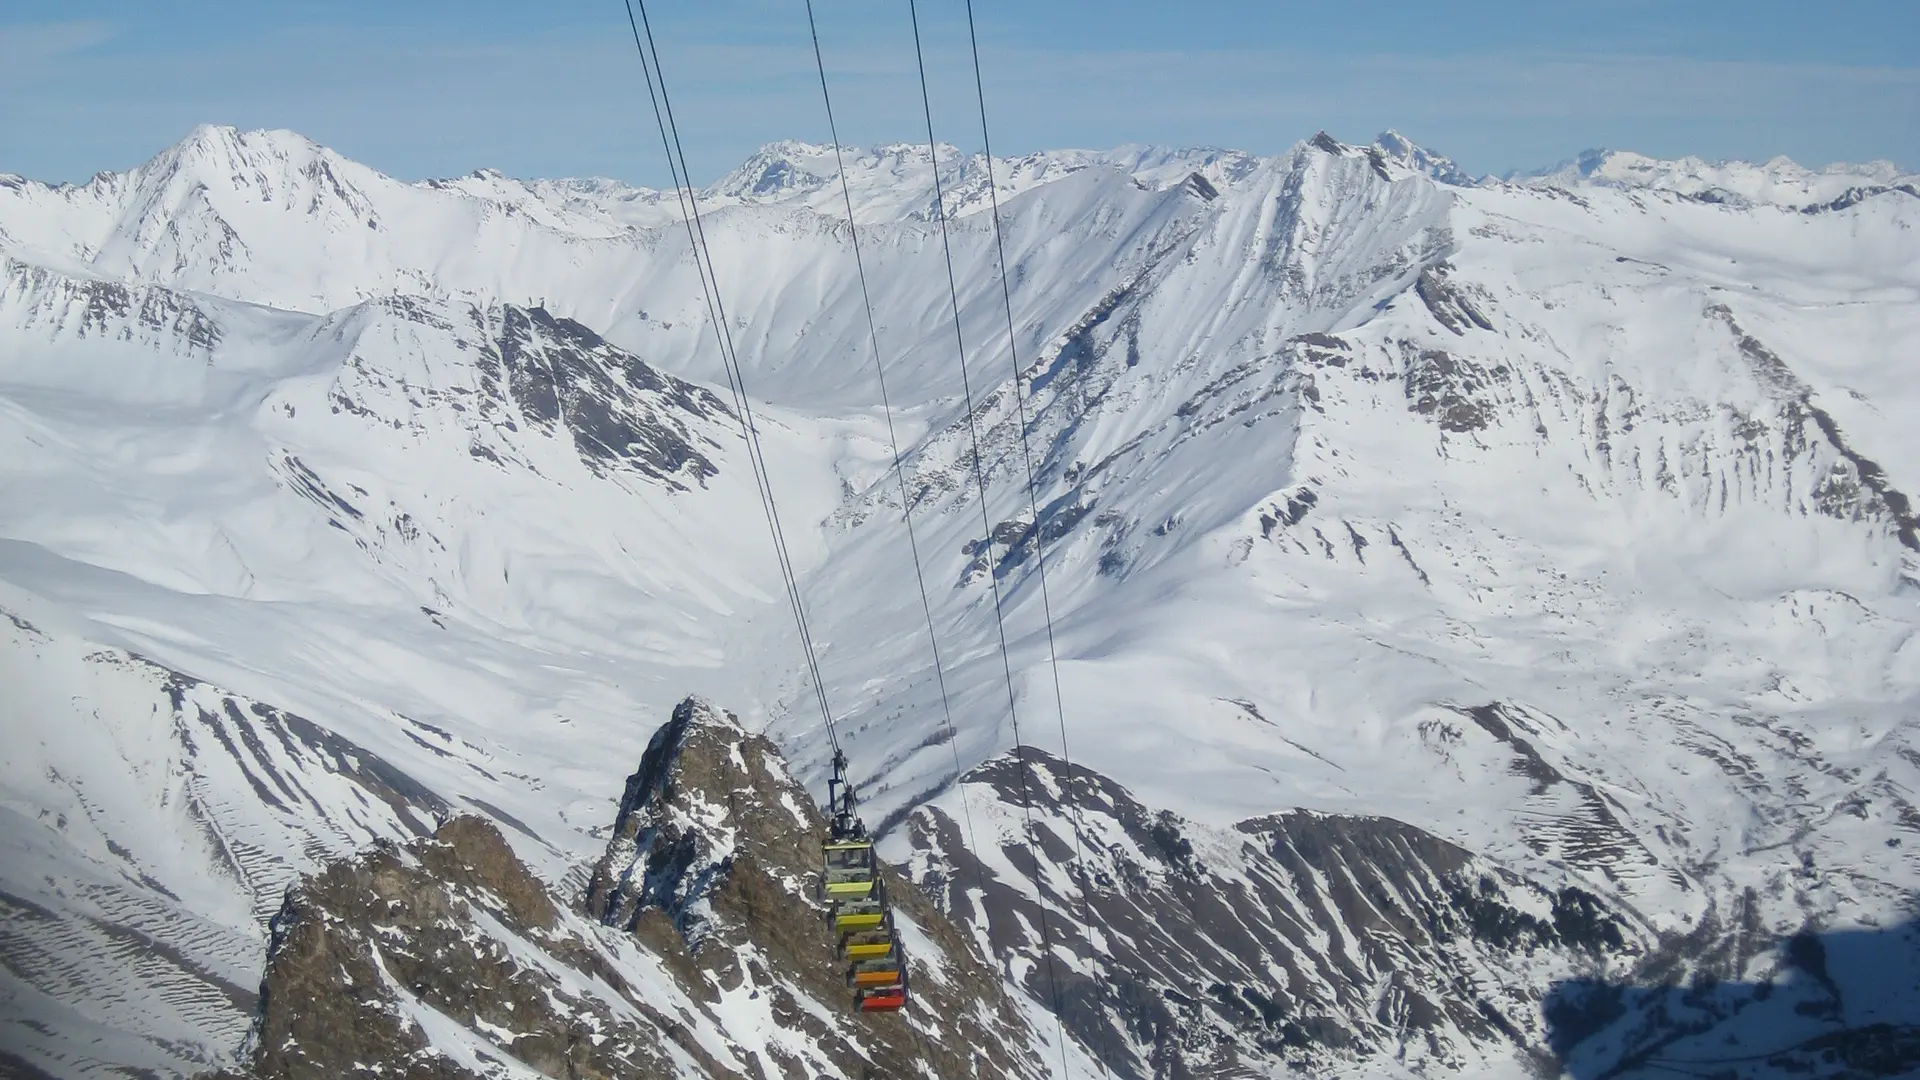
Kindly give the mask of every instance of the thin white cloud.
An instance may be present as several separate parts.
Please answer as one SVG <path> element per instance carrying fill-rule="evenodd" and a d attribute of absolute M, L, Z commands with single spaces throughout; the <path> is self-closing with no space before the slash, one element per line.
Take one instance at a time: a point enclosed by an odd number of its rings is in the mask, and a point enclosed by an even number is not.
<path fill-rule="evenodd" d="M 1696 139 L 1698 146 L 1664 147 L 1665 151 L 1766 156 L 1789 148 L 1814 159 L 1826 154 L 1894 157 L 1912 165 L 1920 155 L 1920 68 L 1716 60 L 1671 56 L 1526 52 L 1444 56 L 1326 55 L 1300 49 L 1083 51 L 1014 48 L 990 57 L 989 104 L 1011 143 L 1043 141 L 1050 126 L 1081 130 L 1092 143 L 1142 140 L 1212 141 L 1270 150 L 1321 127 L 1347 138 L 1366 137 L 1386 126 L 1442 131 L 1440 148 L 1482 153 L 1505 142 L 1505 153 L 1554 159 L 1601 140 Z M 1562 140 L 1557 146 L 1533 148 L 1542 136 Z"/>
<path fill-rule="evenodd" d="M 11 82 L 38 71 L 43 65 L 108 41 L 118 33 L 117 25 L 108 21 L 88 19 L 52 22 L 0 24 L 0 82 Z"/>
<path fill-rule="evenodd" d="M 1005 90 L 1041 89 L 1085 99 L 1120 101 L 1167 93 L 1180 108 L 1237 110 L 1245 100 L 1275 108 L 1335 100 L 1469 110 L 1480 115 L 1573 114 L 1633 110 L 1660 115 L 1753 114 L 1774 111 L 1783 104 L 1831 106 L 1835 96 L 1869 92 L 1898 95 L 1910 108 L 1920 96 L 1920 69 L 1715 60 L 1662 56 L 1508 53 L 1438 57 L 1381 54 L 1328 56 L 1294 50 L 1124 51 L 1017 50 L 1002 54 L 994 65 Z M 1232 101 L 1213 97 L 1217 90 L 1254 90 L 1264 85 L 1279 92 Z"/>
<path fill-rule="evenodd" d="M 1881 156 L 1920 166 L 1920 68 L 1706 60 L 1675 56 L 1521 52 L 1442 56 L 1328 54 L 1299 41 L 1262 49 L 1172 50 L 1029 46 L 995 34 L 981 42 L 996 151 L 1141 142 L 1224 145 L 1272 153 L 1321 128 L 1354 140 L 1393 126 L 1484 172 L 1546 164 L 1602 143 L 1658 154 L 1765 157 L 1784 152 L 1808 162 Z M 456 173 L 486 164 L 524 175 L 597 172 L 655 184 L 665 179 L 633 49 L 622 17 L 615 34 L 604 24 L 553 26 L 531 39 L 489 44 L 398 26 L 375 36 L 347 26 L 279 27 L 269 33 L 177 44 L 172 51 L 115 48 L 111 57 L 87 50 L 113 36 L 99 21 L 0 29 L 0 69 L 38 67 L 3 121 L 14 150 L 40 143 L 54 177 L 131 164 L 117 147 L 156 149 L 201 121 L 293 128 L 403 176 Z M 804 19 L 729 38 L 708 25 L 657 28 L 696 177 L 711 179 L 772 139 L 826 137 Z M 852 143 L 924 138 L 913 52 L 903 18 L 822 27 L 841 132 Z M 941 140 L 975 148 L 979 130 L 966 39 L 938 26 L 926 34 L 934 116 Z M 0 168 L 41 172 L 39 163 L 13 159 Z M 734 0 L 734 7 L 757 12 L 762 0 Z"/>

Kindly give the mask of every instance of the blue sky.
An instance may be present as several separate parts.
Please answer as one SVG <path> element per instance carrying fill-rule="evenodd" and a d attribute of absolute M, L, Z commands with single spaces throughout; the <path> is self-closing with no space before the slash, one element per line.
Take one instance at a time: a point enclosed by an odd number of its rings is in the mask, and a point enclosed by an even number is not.
<path fill-rule="evenodd" d="M 1808 164 L 1882 157 L 1920 169 L 1920 1 L 1890 0 L 1519 3 L 1347 2 L 975 0 L 996 152 L 1146 142 L 1277 151 L 1321 129 L 1360 142 L 1389 126 L 1479 172 L 1547 165 L 1594 145 L 1711 158 L 1789 156 Z M 184 0 L 178 3 L 9 0 L 0 10 L 0 170 L 59 181 L 132 166 L 204 122 L 293 129 L 396 176 L 413 179 L 492 167 L 520 176 L 602 175 L 655 185 L 665 178 L 620 0 L 545 3 Z M 649 0 L 697 179 L 712 180 L 767 140 L 826 137 L 800 0 Z M 844 137 L 855 143 L 923 138 L 905 0 L 815 0 Z M 921 0 L 939 137 L 972 149 L 980 145 L 959 0 Z"/>

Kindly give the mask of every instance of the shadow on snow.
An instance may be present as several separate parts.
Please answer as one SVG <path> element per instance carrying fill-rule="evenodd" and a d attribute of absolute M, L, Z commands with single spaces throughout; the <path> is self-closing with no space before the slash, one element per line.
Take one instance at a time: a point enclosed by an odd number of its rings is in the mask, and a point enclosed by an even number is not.
<path fill-rule="evenodd" d="M 1572 1080 L 1691 1076 L 1721 1080 L 1757 1080 L 1762 1077 L 1802 1077 L 1820 1080 L 1920 1077 L 1920 919 L 1893 927 L 1799 933 L 1737 964 L 1742 982 L 1697 973 L 1683 985 L 1634 985 L 1630 979 L 1586 978 L 1556 983 L 1542 1004 L 1549 1044 Z"/>

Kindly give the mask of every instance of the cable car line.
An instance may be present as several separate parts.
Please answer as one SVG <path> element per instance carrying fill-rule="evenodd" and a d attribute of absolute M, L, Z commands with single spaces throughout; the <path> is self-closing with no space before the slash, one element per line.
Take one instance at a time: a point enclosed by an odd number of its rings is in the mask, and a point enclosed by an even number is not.
<path fill-rule="evenodd" d="M 743 429 L 748 438 L 751 462 L 776 550 L 805 657 L 829 740 L 837 755 L 840 746 L 798 580 L 790 554 L 759 435 L 759 427 L 727 318 L 715 267 L 691 179 L 644 0 L 637 0 L 655 77 L 659 80 L 660 100 L 655 107 L 657 121 L 664 110 L 666 130 L 671 132 L 673 156 L 678 160 L 677 196 L 683 199 L 683 218 L 697 238 L 696 267 L 704 260 L 703 290 L 710 281 L 709 298 L 730 381 L 741 411 Z"/>
<path fill-rule="evenodd" d="M 957 735 L 922 560 L 911 513 L 912 504 L 894 422 L 877 333 L 877 328 L 843 156 L 827 81 L 812 0 L 804 0 L 808 22 L 849 230 L 852 251 L 858 276 L 894 472 L 898 484 L 902 510 L 919 596 L 924 614 L 945 726 L 954 762 L 954 782 L 958 793 L 971 851 L 979 851 L 968 799 L 960 781 L 962 772 Z M 985 890 L 981 867 L 976 859 L 975 876 L 983 895 Z"/>
<path fill-rule="evenodd" d="M 908 0 L 935 194 L 934 207 L 939 228 L 953 314 L 955 334 L 973 456 L 973 473 L 981 505 L 988 570 L 1008 701 L 1027 836 L 1026 845 L 1031 858 L 1050 990 L 1059 1038 L 1063 1074 L 1068 1074 L 1064 1022 L 1047 904 L 1041 892 L 1041 875 L 1030 787 L 1030 767 L 1021 738 L 1000 583 L 992 562 L 992 527 L 976 411 L 966 364 L 966 351 L 942 185 L 940 179 L 916 0 Z"/>
<path fill-rule="evenodd" d="M 854 1007 L 863 1011 L 894 1011 L 906 1006 L 909 972 L 896 935 L 872 842 L 857 814 L 855 788 L 846 778 L 847 759 L 838 738 L 803 603 L 785 537 L 738 356 L 726 318 L 710 247 L 705 235 L 644 0 L 624 0 L 648 88 L 701 283 L 749 449 L 749 457 L 817 699 L 833 753 L 829 783 L 830 836 L 823 842 L 820 898 L 826 902 L 829 926 L 839 936 L 838 953 L 845 964 Z"/>
<path fill-rule="evenodd" d="M 623 0 L 705 301 L 745 439 L 755 481 L 833 757 L 828 787 L 832 834 L 824 844 L 820 895 L 826 902 L 857 1009 L 896 1010 L 907 1002 L 907 967 L 896 937 L 872 842 L 857 814 L 854 786 L 846 778 L 847 759 L 838 736 L 753 411 L 684 152 L 645 0 Z M 980 500 L 998 640 L 1016 754 L 1026 838 L 1037 889 L 1041 878 L 1031 793 L 1031 767 L 1020 731 L 1001 585 L 992 568 L 992 526 L 977 412 L 971 386 L 943 188 L 940 179 L 916 0 L 909 2 L 934 191 L 972 450 L 974 480 Z M 877 328 L 811 2 L 805 4 L 843 195 L 908 534 L 958 777 L 957 737 L 918 546 L 878 343 Z M 1039 919 L 1064 1073 L 1068 1071 L 1064 1021 L 1048 906 L 1039 895 Z M 989 188 L 1011 347 L 1014 327 L 989 146 Z M 1017 351 L 1015 390 L 1036 531 L 1039 526 L 1024 399 L 1019 393 Z M 1057 706 L 1061 700 L 1050 608 L 1042 565 L 1043 597 Z M 976 41 L 974 63 L 984 135 L 986 123 Z M 971 843 L 978 848 L 963 790 L 961 797 Z M 974 33 L 970 0 L 967 6 L 970 40 Z M 1068 762 L 1069 800 L 1073 773 Z M 1065 751 L 1064 709 L 1060 712 Z"/>
<path fill-rule="evenodd" d="M 738 355 L 726 317 L 710 246 L 705 233 L 644 0 L 623 0 L 643 69 L 703 291 L 746 439 L 756 482 L 828 738 L 833 748 L 832 769 L 828 783 L 829 836 L 822 844 L 822 872 L 818 894 L 826 904 L 828 923 L 835 933 L 854 1007 L 863 1011 L 893 1011 L 905 1007 L 908 993 L 908 968 L 897 938 L 873 843 L 857 813 L 855 788 L 846 775 L 848 760 L 838 738 L 806 612 L 791 559 Z"/>
<path fill-rule="evenodd" d="M 965 0 L 969 42 L 981 126 L 994 238 L 1008 332 L 1008 349 L 1013 370 L 1012 391 L 1016 402 L 1029 505 L 1033 520 L 1033 538 L 1046 632 L 1049 666 L 1056 704 L 1066 778 L 1062 786 L 1072 826 L 1075 862 L 1090 876 L 1081 843 L 1082 819 L 1075 793 L 1075 775 L 1068 744 L 1063 692 L 1059 672 L 1048 581 L 1044 531 L 1038 506 L 1037 477 L 1030 444 L 1026 400 L 1021 388 L 1021 372 L 997 190 L 972 0 Z M 1087 933 L 1094 966 L 1099 970 L 1102 965 L 1101 950 L 1093 946 L 1087 876 L 1080 880 L 1082 931 Z M 1106 1063 L 1096 1057 L 1104 1074 Z"/>
<path fill-rule="evenodd" d="M 758 429 L 719 291 L 718 282 L 690 178 L 644 0 L 623 0 L 646 79 L 650 98 L 706 302 L 748 447 L 749 459 L 802 645 L 806 664 L 829 740 L 838 760 L 841 756 L 840 746 L 810 630 L 760 444 Z M 636 3 L 640 18 L 634 20 Z"/>

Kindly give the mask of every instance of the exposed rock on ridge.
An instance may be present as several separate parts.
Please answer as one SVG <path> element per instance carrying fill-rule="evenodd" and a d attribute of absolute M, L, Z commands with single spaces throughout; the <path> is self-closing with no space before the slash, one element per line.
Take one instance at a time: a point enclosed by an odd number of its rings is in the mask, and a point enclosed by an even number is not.
<path fill-rule="evenodd" d="M 361 1070 L 447 1078 L 494 1074 L 505 1056 L 552 1077 L 677 1076 L 676 1058 L 705 1056 L 678 1022 L 651 1009 L 618 970 L 613 953 L 577 923 L 563 924 L 558 907 L 489 822 L 456 817 L 429 838 L 403 847 L 383 845 L 360 857 L 336 863 L 291 892 L 275 923 L 251 1068 L 256 1076 L 279 1078 L 333 1077 Z"/>
<path fill-rule="evenodd" d="M 992 863 L 1013 868 L 1005 879 L 969 851 L 959 823 L 936 805 L 911 818 L 916 874 L 1002 955 L 1026 958 L 1024 984 L 1041 1000 L 1055 999 L 1069 1030 L 1120 1077 L 1239 1077 L 1302 1069 L 1321 1074 L 1375 1060 L 1454 1070 L 1517 1056 L 1527 1063 L 1550 1060 L 1538 1009 L 1547 971 L 1569 972 L 1643 948 L 1645 935 L 1604 900 L 1570 884 L 1530 881 L 1401 821 L 1294 811 L 1217 830 L 1145 805 L 1111 780 L 1028 748 L 1036 834 L 1024 836 L 1020 766 L 1008 755 L 969 773 L 962 785 L 975 823 L 991 822 L 1000 849 Z M 1049 970 L 1036 933 L 1044 918 L 1060 961 Z"/>

